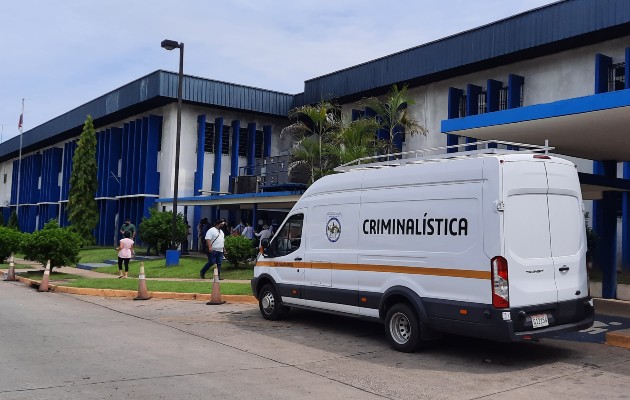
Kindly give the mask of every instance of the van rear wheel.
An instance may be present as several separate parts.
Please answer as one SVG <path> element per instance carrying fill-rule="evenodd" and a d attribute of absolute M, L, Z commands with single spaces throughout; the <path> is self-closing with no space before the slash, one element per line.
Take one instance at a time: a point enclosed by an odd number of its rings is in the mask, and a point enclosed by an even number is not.
<path fill-rule="evenodd" d="M 270 284 L 265 284 L 261 290 L 259 297 L 259 308 L 263 317 L 268 320 L 279 320 L 288 308 L 283 306 L 280 296 L 278 295 L 274 286 Z"/>
<path fill-rule="evenodd" d="M 385 325 L 386 335 L 391 347 L 397 351 L 406 352 L 413 352 L 417 350 L 420 344 L 420 325 L 419 320 L 412 308 L 406 304 L 402 303 L 398 303 L 391 307 L 386 314 Z"/>

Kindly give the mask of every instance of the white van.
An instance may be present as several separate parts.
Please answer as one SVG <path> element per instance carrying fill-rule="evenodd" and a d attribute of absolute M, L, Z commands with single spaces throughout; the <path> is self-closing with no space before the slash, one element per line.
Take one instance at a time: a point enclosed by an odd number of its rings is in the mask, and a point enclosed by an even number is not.
<path fill-rule="evenodd" d="M 593 324 L 594 308 L 589 293 L 585 258 L 586 246 L 582 199 L 576 168 L 571 162 L 545 154 L 490 149 L 463 155 L 451 153 L 449 157 L 426 159 L 406 159 L 358 166 L 316 181 L 301 197 L 256 262 L 252 289 L 264 318 L 277 321 L 291 306 L 384 321 L 386 334 L 392 348 L 409 353 L 440 332 L 504 341 L 528 340 L 586 328 Z"/>

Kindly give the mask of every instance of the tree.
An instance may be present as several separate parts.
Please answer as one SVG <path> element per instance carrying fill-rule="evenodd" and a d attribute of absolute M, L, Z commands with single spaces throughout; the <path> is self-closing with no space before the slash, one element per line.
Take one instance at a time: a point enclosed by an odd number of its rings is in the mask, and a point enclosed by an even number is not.
<path fill-rule="evenodd" d="M 52 219 L 42 229 L 31 234 L 24 235 L 22 242 L 22 251 L 26 259 L 36 261 L 44 265 L 50 260 L 51 273 L 54 267 L 69 266 L 77 265 L 79 258 L 79 253 L 81 246 L 81 239 L 79 235 L 69 228 L 60 228 L 56 220 Z"/>
<path fill-rule="evenodd" d="M 150 214 L 149 218 L 144 217 L 139 226 L 138 233 L 140 238 L 149 248 L 153 247 L 163 252 L 167 249 L 172 237 L 172 227 L 173 215 L 172 211 L 161 212 L 154 209 L 150 209 Z M 178 212 L 176 222 L 176 234 L 174 239 L 177 247 L 182 241 L 187 240 L 188 230 L 188 226 L 182 214 Z"/>
<path fill-rule="evenodd" d="M 78 143 L 73 159 L 73 164 L 70 179 L 69 197 L 67 206 L 68 216 L 72 229 L 80 235 L 82 245 L 88 245 L 94 242 L 93 231 L 98 223 L 99 219 L 99 214 L 95 197 L 97 189 L 97 171 L 96 150 L 97 142 L 92 117 L 88 115 L 81 134 Z"/>
<path fill-rule="evenodd" d="M 320 177 L 324 175 L 326 156 L 324 152 L 325 145 L 333 134 L 338 130 L 340 123 L 340 114 L 338 106 L 330 102 L 323 101 L 313 106 L 307 105 L 293 109 L 289 113 L 289 118 L 297 121 L 292 124 L 284 128 L 281 132 L 281 137 L 290 136 L 294 141 L 294 150 L 292 156 L 293 162 L 297 165 L 308 166 L 311 172 L 309 184 L 313 182 Z"/>
<path fill-rule="evenodd" d="M 13 210 L 10 216 L 8 223 L 7 222 L 7 227 L 16 230 L 20 231 L 18 217 L 16 212 L 17 211 Z"/>
<path fill-rule="evenodd" d="M 13 253 L 15 253 L 19 251 L 23 235 L 20 231 L 11 228 L 5 227 L 0 227 L 0 264 L 6 259 Z"/>
<path fill-rule="evenodd" d="M 426 135 L 427 129 L 409 115 L 409 106 L 415 103 L 409 95 L 407 84 L 400 91 L 396 85 L 393 85 L 384 101 L 374 97 L 363 99 L 360 104 L 373 110 L 376 114 L 376 119 L 380 125 L 380 129 L 384 129 L 388 131 L 389 144 L 387 149 L 389 154 L 402 149 L 394 149 L 394 140 L 397 134 L 401 133 L 397 130 L 401 128 L 412 135 L 419 133 Z"/>

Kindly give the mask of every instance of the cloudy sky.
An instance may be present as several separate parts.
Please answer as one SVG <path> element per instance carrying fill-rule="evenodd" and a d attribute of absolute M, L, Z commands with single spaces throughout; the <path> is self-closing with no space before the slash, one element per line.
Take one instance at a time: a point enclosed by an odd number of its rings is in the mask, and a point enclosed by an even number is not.
<path fill-rule="evenodd" d="M 235 0 L 225 1 L 195 0 L 8 0 L 3 2 L 0 18 L 0 36 L 4 42 L 0 59 L 0 129 L 3 141 L 20 134 L 17 128 L 23 97 L 25 101 L 24 127 L 26 131 L 147 74 L 159 69 L 178 71 L 178 53 L 161 49 L 160 41 L 167 38 L 185 43 L 184 73 L 197 76 L 289 93 L 301 93 L 305 80 L 368 61 L 489 23 L 556 1 L 552 0 L 317 0 Z"/>

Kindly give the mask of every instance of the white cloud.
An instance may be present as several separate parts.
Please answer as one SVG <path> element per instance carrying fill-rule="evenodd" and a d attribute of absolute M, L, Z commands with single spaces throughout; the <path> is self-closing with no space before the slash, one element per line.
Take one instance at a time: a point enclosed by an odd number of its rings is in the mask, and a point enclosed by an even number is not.
<path fill-rule="evenodd" d="M 107 1 L 60 0 L 53 2 L 42 0 L 5 1 L 0 19 L 0 34 L 4 39 L 3 60 L 0 64 L 0 122 L 4 140 L 16 135 L 22 97 L 26 99 L 25 129 L 30 129 L 157 69 L 176 71 L 178 67 L 178 54 L 160 49 L 159 42 L 166 38 L 185 42 L 185 73 L 203 77 L 291 93 L 302 92 L 304 81 L 488 23 L 549 3 L 554 0 L 442 0 L 404 0 L 388 2 L 348 0 L 322 0 L 315 2 L 280 0 L 240 0 L 225 2 L 194 0 L 167 1 L 163 0 Z"/>

